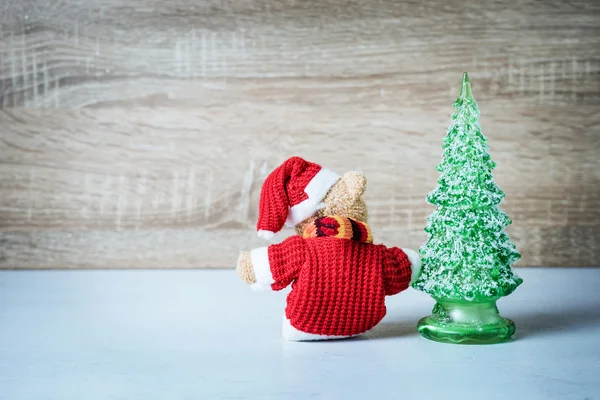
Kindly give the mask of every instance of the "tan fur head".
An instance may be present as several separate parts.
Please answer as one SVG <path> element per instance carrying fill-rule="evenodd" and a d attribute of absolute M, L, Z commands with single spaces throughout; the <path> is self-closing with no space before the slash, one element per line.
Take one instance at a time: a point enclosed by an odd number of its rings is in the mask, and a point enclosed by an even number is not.
<path fill-rule="evenodd" d="M 343 216 L 354 219 L 361 222 L 367 222 L 368 213 L 366 205 L 362 197 L 366 189 L 366 180 L 365 176 L 357 172 L 346 172 L 329 191 L 324 200 L 326 207 L 320 210 L 312 217 L 302 222 L 295 227 L 297 234 L 301 235 L 306 225 L 318 218 L 325 216 L 334 215 Z"/>

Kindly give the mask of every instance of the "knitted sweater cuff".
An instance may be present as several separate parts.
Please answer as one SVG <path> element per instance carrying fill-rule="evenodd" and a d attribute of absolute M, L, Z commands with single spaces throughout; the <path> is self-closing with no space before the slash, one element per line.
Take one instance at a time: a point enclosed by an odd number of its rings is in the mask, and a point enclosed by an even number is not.
<path fill-rule="evenodd" d="M 252 284 L 251 287 L 254 291 L 263 291 L 272 290 L 271 286 L 275 281 L 272 275 L 268 255 L 268 247 L 262 247 L 251 250 L 250 255 L 256 279 L 256 283 Z"/>
<path fill-rule="evenodd" d="M 404 253 L 407 255 L 409 260 L 411 264 L 411 279 L 410 284 L 417 280 L 420 275 L 421 271 L 421 259 L 419 253 L 411 249 L 403 249 Z"/>

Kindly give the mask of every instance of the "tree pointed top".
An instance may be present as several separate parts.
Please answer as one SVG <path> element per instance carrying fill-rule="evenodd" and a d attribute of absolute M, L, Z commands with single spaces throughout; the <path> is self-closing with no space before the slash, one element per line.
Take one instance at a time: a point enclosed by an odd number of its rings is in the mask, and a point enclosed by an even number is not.
<path fill-rule="evenodd" d="M 461 89 L 459 97 L 460 98 L 471 100 L 474 100 L 472 93 L 472 91 L 470 81 L 467 72 L 464 72 L 462 79 Z"/>

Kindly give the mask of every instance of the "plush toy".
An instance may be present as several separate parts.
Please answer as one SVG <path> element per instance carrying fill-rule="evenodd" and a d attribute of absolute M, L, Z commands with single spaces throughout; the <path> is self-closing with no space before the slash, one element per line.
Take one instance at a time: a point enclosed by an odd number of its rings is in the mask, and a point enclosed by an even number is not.
<path fill-rule="evenodd" d="M 367 222 L 367 209 L 362 197 L 366 187 L 366 178 L 358 172 L 347 172 L 342 176 L 299 157 L 292 157 L 277 168 L 266 178 L 261 191 L 257 229 L 259 236 L 269 239 L 285 225 L 295 228 L 297 234 L 286 239 L 281 243 L 241 253 L 238 260 L 237 271 L 241 278 L 255 290 L 281 290 L 292 284 L 283 321 L 283 337 L 292 341 L 335 339 L 355 336 L 367 332 L 379 323 L 386 313 L 385 296 L 396 294 L 408 288 L 410 283 L 418 277 L 421 263 L 418 253 L 412 250 L 373 244 L 372 234 Z"/>

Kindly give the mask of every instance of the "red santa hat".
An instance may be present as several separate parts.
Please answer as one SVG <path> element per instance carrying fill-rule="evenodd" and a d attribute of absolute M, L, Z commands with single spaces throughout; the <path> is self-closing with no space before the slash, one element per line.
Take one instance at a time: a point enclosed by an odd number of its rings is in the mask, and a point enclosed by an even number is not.
<path fill-rule="evenodd" d="M 259 206 L 259 215 L 257 225 L 258 236 L 268 240 L 285 225 L 292 227 L 312 216 L 320 209 L 324 207 L 323 200 L 332 186 L 339 180 L 339 175 L 316 164 L 307 161 L 299 157 L 292 157 L 277 168 L 267 177 L 262 187 Z"/>

